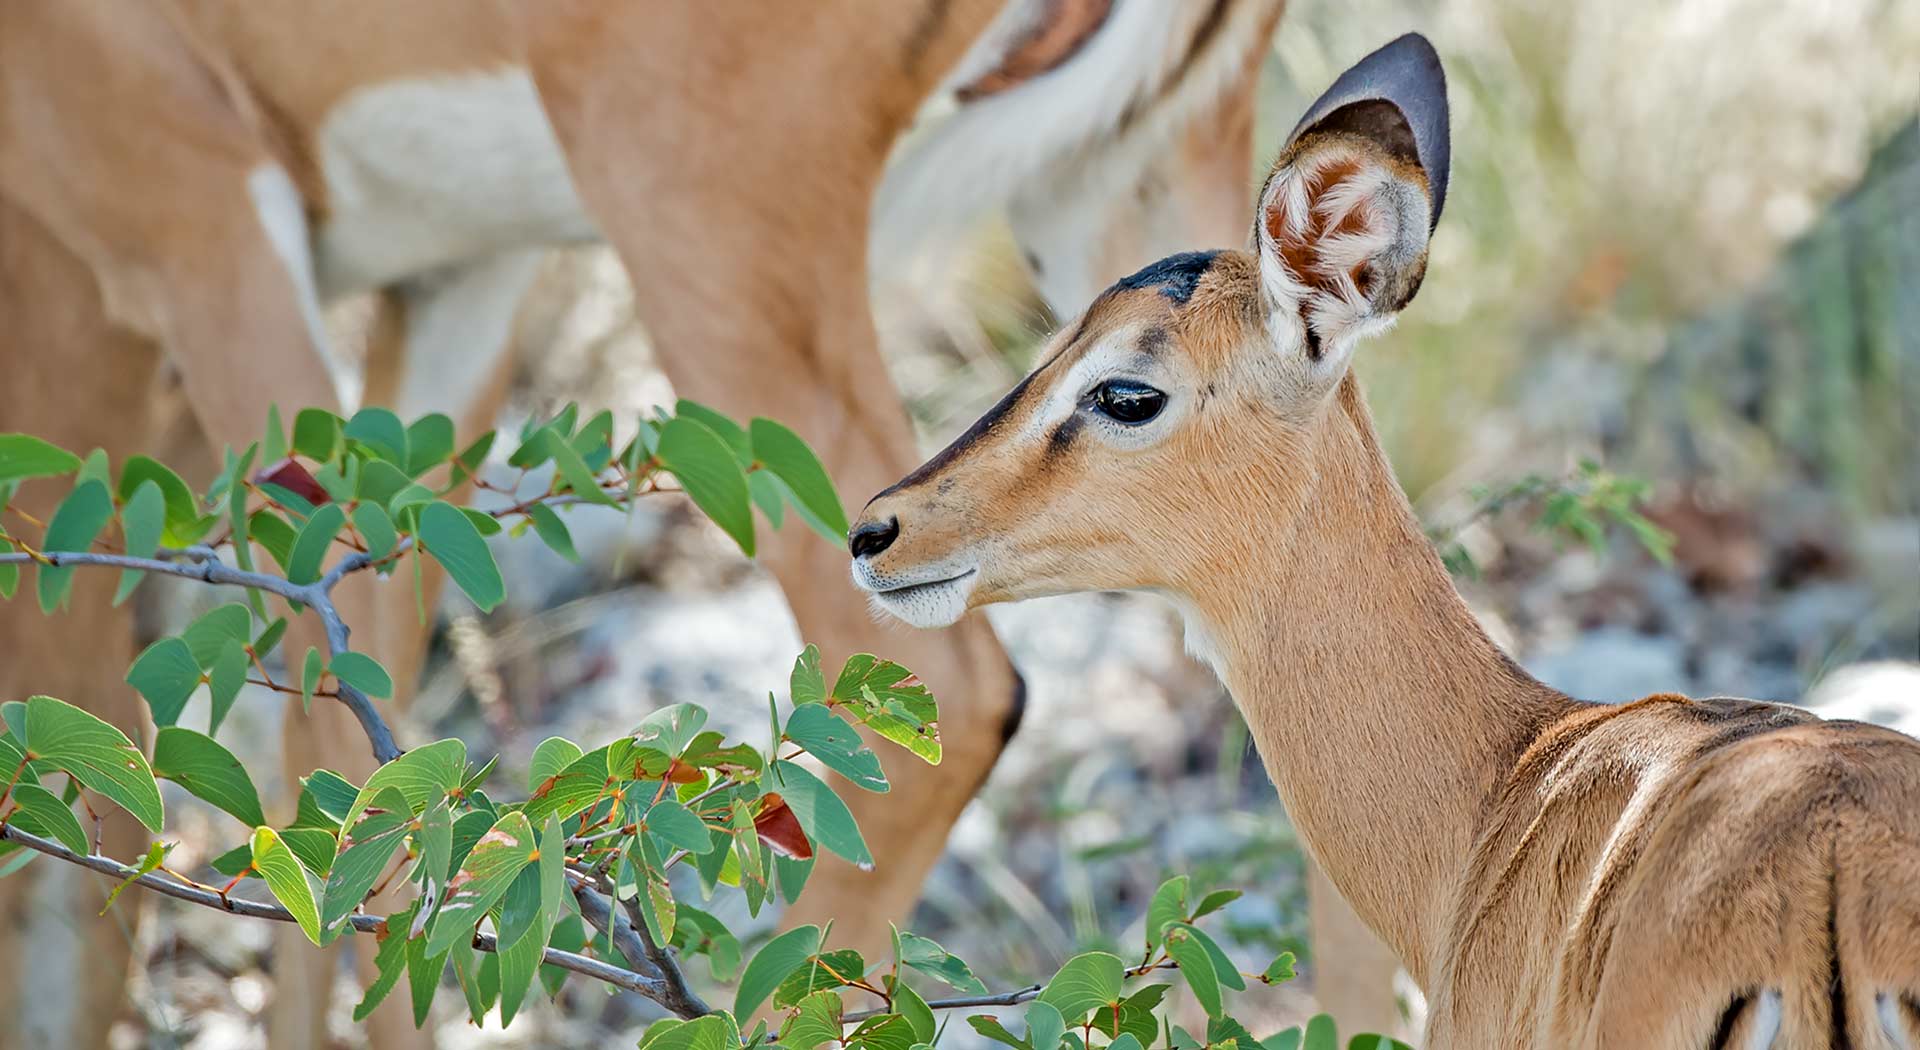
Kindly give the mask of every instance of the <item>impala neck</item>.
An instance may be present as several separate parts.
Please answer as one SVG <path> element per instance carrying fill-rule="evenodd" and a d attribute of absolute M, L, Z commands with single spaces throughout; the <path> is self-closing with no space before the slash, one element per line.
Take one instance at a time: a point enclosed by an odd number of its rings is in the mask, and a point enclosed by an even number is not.
<path fill-rule="evenodd" d="M 1467 609 L 1416 522 L 1381 452 L 1354 382 L 1347 379 L 1316 439 L 1314 480 L 1288 537 L 1254 539 L 1264 553 L 1242 568 L 1231 587 L 1191 596 L 1217 650 L 1220 672 L 1246 718 L 1264 763 L 1303 841 L 1359 915 L 1397 951 L 1417 981 L 1425 982 L 1485 811 L 1525 750 L 1544 727 L 1577 704 L 1535 680 L 1497 649 Z"/>

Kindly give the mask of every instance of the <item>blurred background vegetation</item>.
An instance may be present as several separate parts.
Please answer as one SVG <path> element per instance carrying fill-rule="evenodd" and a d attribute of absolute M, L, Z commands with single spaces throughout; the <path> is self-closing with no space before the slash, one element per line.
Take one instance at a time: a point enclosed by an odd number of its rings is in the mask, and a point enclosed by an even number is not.
<path fill-rule="evenodd" d="M 1491 631 L 1536 673 L 1580 696 L 1618 700 L 1662 688 L 1818 702 L 1828 711 L 1920 728 L 1920 321 L 1920 8 L 1906 0 L 1294 0 L 1282 21 L 1262 84 L 1262 160 L 1313 95 L 1352 60 L 1405 30 L 1424 31 L 1441 51 L 1451 82 L 1455 168 L 1425 287 L 1394 333 L 1365 347 L 1359 365 L 1392 460 L 1423 518 L 1451 530 L 1480 570 L 1463 588 Z M 1224 694 L 1183 655 L 1173 617 L 1147 599 L 1088 595 L 995 611 L 994 620 L 1032 686 L 1032 717 L 1074 732 L 1021 735 L 957 830 L 916 923 L 1005 984 L 1119 933 L 1167 870 L 1254 890 L 1226 915 L 1249 962 L 1304 933 L 1299 853 Z M 412 718 L 503 754 L 509 774 L 549 731 L 597 736 L 652 706 L 688 699 L 754 716 L 798 647 L 775 588 L 690 518 L 666 507 L 626 520 L 574 526 L 586 567 L 573 571 L 522 545 L 501 550 L 513 603 L 483 619 L 454 604 Z M 1050 325 L 1005 231 L 988 228 L 964 270 L 910 269 L 876 288 L 876 313 L 896 377 L 930 449 L 959 430 L 1014 382 Z M 508 424 L 571 400 L 628 414 L 670 400 L 611 256 L 587 250 L 556 254 L 518 324 L 523 364 Z M 1477 516 L 1479 493 L 1529 476 L 1566 477 L 1586 458 L 1648 483 L 1647 515 L 1675 539 L 1671 565 L 1622 535 L 1600 553 L 1533 530 L 1538 507 Z M 176 924 L 156 923 L 144 992 L 159 1016 L 252 1014 L 261 1000 L 245 934 L 167 911 Z M 631 1002 L 538 1009 L 509 1036 L 470 1029 L 450 1001 L 443 1045 L 533 1045 L 638 1025 Z M 1881 691 L 1869 699 L 1841 687 L 1877 673 Z M 349 307 L 334 318 L 344 334 L 364 317 Z"/>

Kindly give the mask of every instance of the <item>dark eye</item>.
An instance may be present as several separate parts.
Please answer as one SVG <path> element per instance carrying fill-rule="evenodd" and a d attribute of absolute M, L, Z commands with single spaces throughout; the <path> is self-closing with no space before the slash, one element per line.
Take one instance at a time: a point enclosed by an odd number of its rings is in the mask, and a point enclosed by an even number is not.
<path fill-rule="evenodd" d="M 1166 402 L 1166 394 L 1150 386 L 1129 380 L 1113 380 L 1100 384 L 1092 393 L 1092 404 L 1101 413 L 1123 424 L 1136 425 L 1150 420 L 1161 412 Z"/>

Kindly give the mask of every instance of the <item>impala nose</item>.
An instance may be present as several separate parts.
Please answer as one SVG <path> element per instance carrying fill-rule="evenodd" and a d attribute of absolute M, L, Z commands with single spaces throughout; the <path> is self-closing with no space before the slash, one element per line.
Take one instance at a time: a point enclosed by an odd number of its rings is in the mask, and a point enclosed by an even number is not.
<path fill-rule="evenodd" d="M 850 536 L 849 551 L 855 559 L 879 554 L 888 548 L 898 536 L 900 531 L 898 519 L 895 515 L 883 522 L 877 521 L 864 522 L 855 528 Z"/>

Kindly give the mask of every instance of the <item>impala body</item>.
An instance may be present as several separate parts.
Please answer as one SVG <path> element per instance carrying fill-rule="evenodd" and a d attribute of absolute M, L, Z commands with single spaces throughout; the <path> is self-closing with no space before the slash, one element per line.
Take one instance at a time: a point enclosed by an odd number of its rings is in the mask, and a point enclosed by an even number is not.
<path fill-rule="evenodd" d="M 1310 851 L 1365 921 L 1393 947 L 1429 998 L 1428 1048 L 1920 1048 L 1920 743 L 1892 731 L 1759 702 L 1660 695 L 1618 707 L 1581 703 L 1536 682 L 1491 642 L 1458 596 L 1394 480 L 1349 365 L 1357 341 L 1387 326 L 1418 289 L 1446 190 L 1448 138 L 1444 76 L 1429 45 L 1410 35 L 1382 48 L 1342 76 L 1292 133 L 1260 195 L 1250 251 L 1176 255 L 1115 284 L 1047 347 L 1041 366 L 955 443 L 871 501 L 851 535 L 854 579 L 880 609 L 921 627 L 951 624 L 981 605 L 1074 591 L 1131 590 L 1164 594 L 1185 614 L 1189 646 L 1212 662 L 1244 712 L 1271 777 Z"/>

